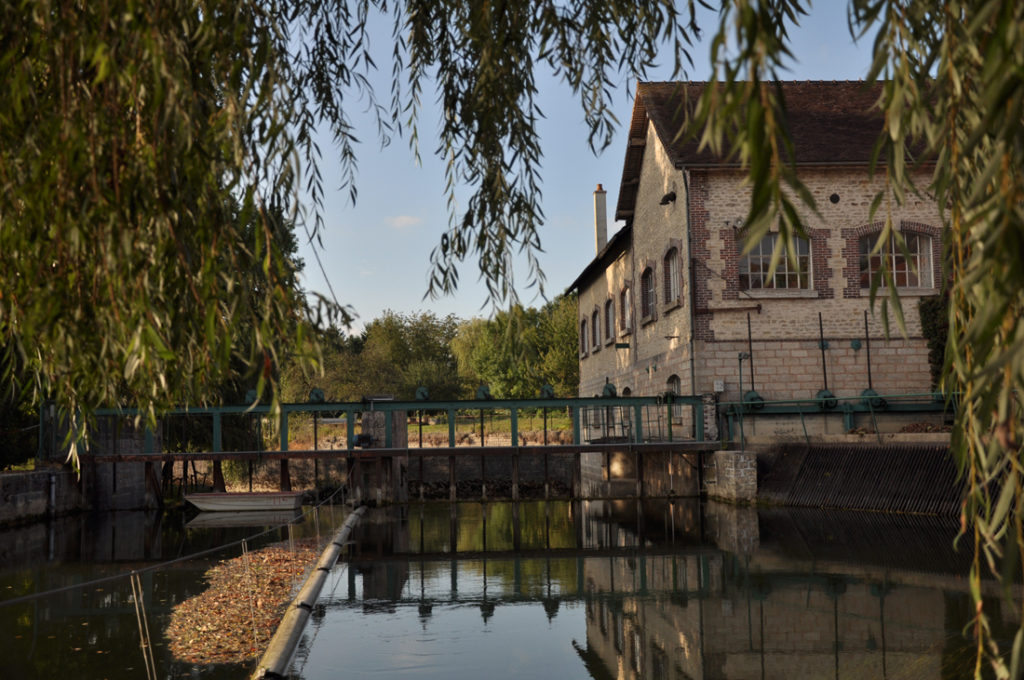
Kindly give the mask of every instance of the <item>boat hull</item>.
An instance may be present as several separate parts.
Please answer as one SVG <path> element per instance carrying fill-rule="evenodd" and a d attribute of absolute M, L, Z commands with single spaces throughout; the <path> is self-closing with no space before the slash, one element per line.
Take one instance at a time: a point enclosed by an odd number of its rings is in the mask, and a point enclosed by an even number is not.
<path fill-rule="evenodd" d="M 300 511 L 294 509 L 284 510 L 228 511 L 214 512 L 201 512 L 185 525 L 190 529 L 229 527 L 272 527 L 281 525 L 302 523 L 304 516 Z"/>
<path fill-rule="evenodd" d="M 302 504 L 302 492 L 263 492 L 241 493 L 222 493 L 214 492 L 185 495 L 185 500 L 203 511 L 214 512 L 227 512 L 273 510 L 294 510 L 300 508 Z"/>

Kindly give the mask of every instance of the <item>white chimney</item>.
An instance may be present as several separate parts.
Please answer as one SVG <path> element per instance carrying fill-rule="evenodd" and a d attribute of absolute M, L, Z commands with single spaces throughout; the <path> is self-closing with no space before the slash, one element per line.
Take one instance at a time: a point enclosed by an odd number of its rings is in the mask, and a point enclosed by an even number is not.
<path fill-rule="evenodd" d="M 600 253 L 607 244 L 607 223 L 606 192 L 600 183 L 594 193 L 594 224 L 596 253 Z"/>

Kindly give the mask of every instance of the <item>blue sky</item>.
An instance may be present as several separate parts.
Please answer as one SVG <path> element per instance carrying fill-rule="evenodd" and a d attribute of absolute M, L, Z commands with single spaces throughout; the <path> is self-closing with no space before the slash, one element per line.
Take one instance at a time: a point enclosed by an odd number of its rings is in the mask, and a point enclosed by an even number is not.
<path fill-rule="evenodd" d="M 339 174 L 332 143 L 326 134 L 319 144 L 325 156 L 320 168 L 326 186 L 323 245 L 319 253 L 326 277 L 321 273 L 309 244 L 299 252 L 305 261 L 304 287 L 328 294 L 328 280 L 340 303 L 353 306 L 357 316 L 354 332 L 388 309 L 402 313 L 431 311 L 441 316 L 452 313 L 461 318 L 490 315 L 491 310 L 484 287 L 478 281 L 476 261 L 466 261 L 460 268 L 460 287 L 455 295 L 433 300 L 425 299 L 430 253 L 449 224 L 444 188 L 444 164 L 434 154 L 438 121 L 433 92 L 425 92 L 419 123 L 421 165 L 417 165 L 407 139 L 398 139 L 382 150 L 374 137 L 376 128 L 369 116 L 352 116 L 362 143 L 358 148 L 357 202 L 350 204 L 347 191 L 336 191 Z M 611 145 L 596 157 L 589 148 L 582 110 L 567 87 L 542 70 L 538 75 L 540 109 L 548 116 L 538 125 L 544 154 L 542 169 L 542 207 L 545 214 L 540 261 L 546 277 L 545 292 L 549 299 L 563 291 L 594 256 L 592 192 L 600 182 L 607 191 L 609 221 L 613 217 L 626 147 L 626 130 L 631 114 L 635 83 L 621 79 L 614 93 L 614 109 L 620 124 Z M 792 36 L 794 59 L 789 79 L 832 80 L 860 79 L 868 72 L 871 43 L 863 40 L 855 45 L 848 34 L 845 3 L 831 0 L 812 10 Z M 373 49 L 380 54 L 375 84 L 379 99 L 388 100 L 390 80 L 390 20 L 375 21 Z M 685 76 L 691 80 L 705 80 L 710 72 L 707 42 L 695 45 L 692 54 L 694 65 Z M 545 303 L 535 289 L 526 287 L 528 271 L 523 263 L 516 269 L 517 289 L 523 302 L 535 306 Z M 648 80 L 667 80 L 671 75 L 671 57 L 666 54 L 664 66 L 648 73 Z M 708 35 L 718 19 L 709 14 L 703 23 Z M 609 235 L 621 227 L 621 223 L 609 223 Z"/>

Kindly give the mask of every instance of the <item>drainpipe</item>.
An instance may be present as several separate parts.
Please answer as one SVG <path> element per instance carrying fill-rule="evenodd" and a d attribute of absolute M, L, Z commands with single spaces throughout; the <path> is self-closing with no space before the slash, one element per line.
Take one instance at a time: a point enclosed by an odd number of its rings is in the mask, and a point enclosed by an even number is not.
<path fill-rule="evenodd" d="M 56 473 L 50 472 L 48 476 L 48 499 L 47 516 L 51 518 L 56 515 Z"/>
<path fill-rule="evenodd" d="M 695 375 L 695 358 L 694 353 L 695 341 L 694 337 L 695 321 L 695 309 L 696 303 L 693 268 L 692 249 L 692 236 L 690 206 L 689 170 L 682 170 L 685 197 L 687 252 L 687 266 L 689 271 L 690 295 L 690 325 L 689 342 L 691 385 L 691 394 L 697 394 Z"/>

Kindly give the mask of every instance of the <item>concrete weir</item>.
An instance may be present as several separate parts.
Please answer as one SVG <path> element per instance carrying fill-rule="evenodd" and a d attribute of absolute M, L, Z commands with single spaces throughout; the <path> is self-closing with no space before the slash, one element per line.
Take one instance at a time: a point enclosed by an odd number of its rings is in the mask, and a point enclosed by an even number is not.
<path fill-rule="evenodd" d="M 964 490 L 964 482 L 946 444 L 824 445 L 792 445 L 781 448 L 765 458 L 770 470 L 759 480 L 758 503 L 776 505 L 954 516 L 959 513 Z"/>
<path fill-rule="evenodd" d="M 260 662 L 252 676 L 253 680 L 270 680 L 287 677 L 286 673 L 307 622 L 328 574 L 335 564 L 352 530 L 365 512 L 366 507 L 361 505 L 348 516 L 332 542 L 327 546 L 302 588 L 285 613 Z"/>

